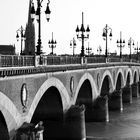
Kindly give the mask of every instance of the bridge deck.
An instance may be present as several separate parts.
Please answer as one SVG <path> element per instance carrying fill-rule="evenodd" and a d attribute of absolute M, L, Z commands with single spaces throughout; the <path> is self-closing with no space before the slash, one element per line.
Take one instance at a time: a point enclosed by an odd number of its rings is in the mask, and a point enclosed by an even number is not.
<path fill-rule="evenodd" d="M 128 62 L 112 62 L 108 63 L 98 63 L 82 64 L 74 64 L 58 65 L 48 65 L 44 66 L 44 65 L 36 67 L 32 66 L 15 67 L 0 67 L 0 77 L 10 76 L 21 75 L 31 74 L 42 73 L 54 72 L 63 71 L 74 70 L 83 69 L 87 69 L 103 67 L 107 67 L 122 66 L 140 66 L 140 63 Z"/>

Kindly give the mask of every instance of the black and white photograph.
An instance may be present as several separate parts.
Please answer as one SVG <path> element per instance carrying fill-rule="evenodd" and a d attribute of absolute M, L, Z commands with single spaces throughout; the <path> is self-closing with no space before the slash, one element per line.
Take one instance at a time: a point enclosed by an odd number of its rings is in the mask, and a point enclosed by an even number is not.
<path fill-rule="evenodd" d="M 140 0 L 1 0 L 0 9 L 0 102 L 0 140 L 140 140 L 140 21 L 139 17 L 140 9 Z"/>

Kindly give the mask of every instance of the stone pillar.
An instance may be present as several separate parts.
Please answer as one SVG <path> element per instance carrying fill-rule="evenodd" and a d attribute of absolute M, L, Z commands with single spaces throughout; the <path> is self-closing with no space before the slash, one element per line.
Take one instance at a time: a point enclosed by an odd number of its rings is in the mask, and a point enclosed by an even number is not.
<path fill-rule="evenodd" d="M 84 64 L 84 57 L 81 57 L 81 64 Z"/>
<path fill-rule="evenodd" d="M 122 99 L 124 103 L 132 103 L 132 90 L 131 85 L 129 85 L 125 86 L 122 90 Z"/>
<path fill-rule="evenodd" d="M 87 57 L 84 57 L 84 63 L 87 64 Z"/>
<path fill-rule="evenodd" d="M 132 95 L 133 97 L 137 97 L 138 99 L 139 95 L 139 93 L 138 89 L 139 91 L 138 87 L 138 83 L 133 83 L 131 87 L 132 87 Z"/>
<path fill-rule="evenodd" d="M 122 90 L 120 89 L 121 90 L 116 90 L 112 93 L 111 94 L 109 97 L 108 103 L 109 107 L 109 110 L 118 110 L 123 111 L 123 107 L 122 98 Z"/>
<path fill-rule="evenodd" d="M 64 126 L 63 134 L 62 138 L 71 140 L 72 139 L 81 140 L 86 139 L 86 135 L 85 122 L 85 106 L 83 105 L 79 106 L 75 106 L 73 105 L 67 112 L 65 115 L 65 119 Z"/>
<path fill-rule="evenodd" d="M 109 57 L 105 58 L 105 62 L 108 63 L 109 62 L 109 58 L 107 58 Z"/>
<path fill-rule="evenodd" d="M 35 67 L 39 66 L 40 64 L 40 56 L 39 55 L 35 55 Z"/>
<path fill-rule="evenodd" d="M 106 96 L 102 97 L 104 96 L 100 96 L 94 101 L 93 106 L 92 115 L 93 121 L 99 121 L 97 122 L 102 121 L 109 122 L 109 118 L 108 103 L 108 99 L 107 94 Z"/>

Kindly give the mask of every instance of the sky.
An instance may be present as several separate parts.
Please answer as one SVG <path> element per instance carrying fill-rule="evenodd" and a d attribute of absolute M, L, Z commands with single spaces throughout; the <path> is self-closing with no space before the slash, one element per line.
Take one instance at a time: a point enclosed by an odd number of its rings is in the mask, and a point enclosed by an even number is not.
<path fill-rule="evenodd" d="M 123 54 L 129 53 L 128 41 L 131 36 L 134 40 L 136 45 L 138 41 L 140 47 L 140 21 L 139 17 L 140 9 L 140 0 L 50 0 L 50 9 L 51 11 L 49 23 L 45 18 L 45 13 L 44 13 L 48 0 L 43 0 L 42 4 L 41 15 L 41 35 L 43 50 L 48 55 L 51 51 L 48 45 L 48 41 L 52 38 L 52 31 L 54 35 L 54 39 L 57 41 L 57 45 L 53 53 L 60 54 L 72 54 L 72 48 L 70 48 L 70 42 L 74 37 L 76 40 L 77 47 L 76 45 L 75 53 L 80 53 L 81 49 L 81 42 L 76 38 L 76 34 L 75 30 L 77 25 L 81 26 L 82 20 L 82 12 L 84 12 L 84 21 L 85 29 L 89 24 L 90 32 L 89 39 L 85 43 L 85 48 L 87 48 L 89 42 L 89 45 L 92 49 L 92 53 L 97 54 L 97 49 L 100 45 L 102 48 L 102 54 L 106 53 L 105 52 L 105 42 L 102 37 L 103 29 L 107 23 L 112 30 L 113 35 L 112 40 L 108 40 L 108 46 L 109 52 L 115 52 L 115 49 L 119 55 L 119 48 L 117 48 L 116 40 L 120 38 L 120 31 L 122 31 L 122 39 L 125 39 L 126 43 L 123 49 Z M 25 29 L 28 17 L 29 0 L 1 0 L 0 9 L 0 44 L 3 44 L 7 45 L 11 44 L 15 44 L 17 54 L 20 50 L 20 42 L 21 41 L 17 42 L 16 37 L 16 32 L 22 25 Z M 36 32 L 36 44 L 38 37 L 38 22 L 34 21 Z M 36 6 L 38 0 L 33 0 Z"/>

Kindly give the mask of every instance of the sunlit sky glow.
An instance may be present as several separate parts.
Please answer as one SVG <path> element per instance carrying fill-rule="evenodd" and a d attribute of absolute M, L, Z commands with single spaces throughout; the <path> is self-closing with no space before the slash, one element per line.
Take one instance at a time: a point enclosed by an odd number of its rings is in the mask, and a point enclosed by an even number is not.
<path fill-rule="evenodd" d="M 44 12 L 47 4 L 47 0 L 44 0 L 42 4 L 41 25 L 42 32 L 41 33 L 43 51 L 47 53 L 48 55 L 51 51 L 48 45 L 48 40 L 51 39 L 52 31 L 54 34 L 54 38 L 57 42 L 57 46 L 54 52 L 58 54 L 63 54 L 67 53 L 72 54 L 72 50 L 70 47 L 70 41 L 74 37 L 76 38 L 76 34 L 75 30 L 78 24 L 80 27 L 82 20 L 82 12 L 84 12 L 84 20 L 85 28 L 88 24 L 90 28 L 90 38 L 85 43 L 85 48 L 88 47 L 88 41 L 90 46 L 92 49 L 92 51 L 95 55 L 97 52 L 97 48 L 100 44 L 102 48 L 104 54 L 105 50 L 105 42 L 102 37 L 103 29 L 107 23 L 112 29 L 112 35 L 113 33 L 112 41 L 108 41 L 108 45 L 109 51 L 114 52 L 116 49 L 118 53 L 120 48 L 117 48 L 116 41 L 120 36 L 120 31 L 122 31 L 122 38 L 126 40 L 126 45 L 124 49 L 123 48 L 123 53 L 129 53 L 129 49 L 127 43 L 128 40 L 131 36 L 134 40 L 136 45 L 137 40 L 139 42 L 140 30 L 140 22 L 139 18 L 140 8 L 140 0 L 50 0 L 50 7 L 51 13 L 50 18 L 50 22 L 46 21 Z M 16 42 L 16 32 L 21 26 L 21 25 L 25 28 L 28 18 L 28 14 L 29 0 L 2 0 L 0 6 L 0 16 L 1 20 L 0 25 L 0 44 L 16 44 L 16 51 L 19 52 L 20 50 L 20 42 Z M 76 53 L 80 53 L 81 47 L 81 42 L 76 39 L 77 44 Z M 35 20 L 36 36 L 36 43 L 38 38 L 38 25 Z M 37 0 L 34 0 L 35 5 L 37 2 Z"/>

